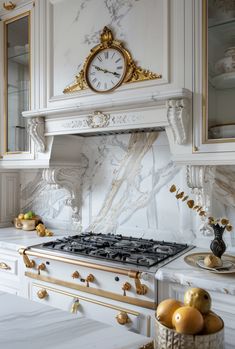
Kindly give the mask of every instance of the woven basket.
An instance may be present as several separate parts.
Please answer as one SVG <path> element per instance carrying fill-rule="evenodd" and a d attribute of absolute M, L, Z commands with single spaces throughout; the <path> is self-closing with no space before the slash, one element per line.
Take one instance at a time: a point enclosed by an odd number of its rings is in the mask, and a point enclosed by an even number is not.
<path fill-rule="evenodd" d="M 166 327 L 160 323 L 156 319 L 156 337 L 155 341 L 157 349 L 224 349 L 224 328 L 217 332 L 212 334 L 206 335 L 187 335 L 178 333 L 175 331 Z"/>

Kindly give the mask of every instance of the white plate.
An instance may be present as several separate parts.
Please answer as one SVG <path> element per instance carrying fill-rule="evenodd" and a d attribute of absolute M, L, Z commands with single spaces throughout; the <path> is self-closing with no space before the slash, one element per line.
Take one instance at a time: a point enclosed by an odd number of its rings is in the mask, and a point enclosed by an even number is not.
<path fill-rule="evenodd" d="M 210 271 L 216 273 L 234 273 L 235 271 L 235 265 L 231 261 L 225 260 L 223 262 L 222 266 L 214 268 L 212 268 L 205 266 L 204 261 L 204 259 L 200 259 L 196 261 L 196 263 L 199 267 Z"/>

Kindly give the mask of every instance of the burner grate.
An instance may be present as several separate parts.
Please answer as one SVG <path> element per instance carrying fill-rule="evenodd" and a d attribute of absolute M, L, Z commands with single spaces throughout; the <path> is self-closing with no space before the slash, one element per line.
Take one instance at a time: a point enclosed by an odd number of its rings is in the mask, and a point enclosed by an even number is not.
<path fill-rule="evenodd" d="M 88 256 L 108 260 L 125 263 L 128 263 L 140 266 L 151 267 L 179 253 L 188 248 L 188 244 L 182 244 L 162 241 L 158 241 L 151 239 L 146 239 L 122 236 L 123 235 L 105 234 L 95 234 L 91 232 L 87 232 L 80 235 L 69 236 L 42 244 L 40 247 L 44 249 L 59 251 L 72 254 Z"/>

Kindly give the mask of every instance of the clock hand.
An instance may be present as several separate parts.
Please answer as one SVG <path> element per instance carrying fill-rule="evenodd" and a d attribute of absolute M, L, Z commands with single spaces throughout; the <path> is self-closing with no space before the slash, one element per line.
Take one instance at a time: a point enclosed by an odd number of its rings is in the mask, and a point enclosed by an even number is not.
<path fill-rule="evenodd" d="M 94 65 L 93 65 L 95 69 L 99 71 L 103 71 L 105 73 L 109 73 L 115 75 L 113 76 L 118 76 L 119 78 L 120 74 L 116 72 L 107 71 L 109 70 L 105 69 L 104 69 L 98 66 Z"/>

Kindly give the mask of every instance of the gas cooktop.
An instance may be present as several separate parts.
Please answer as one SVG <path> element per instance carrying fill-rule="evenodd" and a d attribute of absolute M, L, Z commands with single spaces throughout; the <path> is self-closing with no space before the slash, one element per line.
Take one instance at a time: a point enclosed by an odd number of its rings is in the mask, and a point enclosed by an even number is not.
<path fill-rule="evenodd" d="M 58 251 L 79 256 L 80 255 L 90 257 L 98 258 L 111 261 L 133 264 L 138 266 L 151 267 L 171 257 L 172 257 L 185 250 L 189 247 L 187 244 L 183 244 L 147 239 L 137 238 L 111 234 L 95 234 L 91 232 L 86 232 L 79 235 L 68 236 L 36 246 L 43 250 Z"/>

